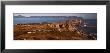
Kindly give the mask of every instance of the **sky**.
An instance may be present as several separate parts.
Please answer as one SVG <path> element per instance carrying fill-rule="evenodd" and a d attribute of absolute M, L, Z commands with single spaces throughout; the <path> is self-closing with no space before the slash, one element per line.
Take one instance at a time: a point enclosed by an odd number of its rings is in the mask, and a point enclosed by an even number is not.
<path fill-rule="evenodd" d="M 14 16 L 16 16 L 20 15 L 28 17 L 33 16 L 76 16 L 81 17 L 85 19 L 97 19 L 97 13 L 14 13 Z"/>

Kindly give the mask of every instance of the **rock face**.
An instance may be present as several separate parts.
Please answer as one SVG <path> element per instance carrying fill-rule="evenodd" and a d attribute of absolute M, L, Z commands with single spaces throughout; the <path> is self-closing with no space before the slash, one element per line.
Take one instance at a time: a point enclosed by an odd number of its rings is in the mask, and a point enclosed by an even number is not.
<path fill-rule="evenodd" d="M 17 27 L 18 28 L 20 29 L 18 30 L 36 30 L 34 29 L 39 30 L 45 30 L 52 29 L 53 30 L 62 32 L 63 31 L 69 31 L 73 32 L 78 29 L 75 28 L 75 26 L 83 23 L 83 20 L 81 19 L 70 19 L 72 20 L 67 20 L 64 22 L 60 22 L 52 23 L 38 24 L 39 23 L 35 24 L 36 23 L 32 24 L 18 24 Z M 22 26 L 21 27 L 21 25 L 22 25 Z M 26 27 L 27 26 L 29 27 Z M 31 28 L 32 29 L 30 29 L 30 28 Z"/>
<path fill-rule="evenodd" d="M 80 19 L 74 19 L 70 20 L 65 21 L 67 22 L 63 22 L 57 23 L 47 24 L 47 27 L 54 28 L 58 29 L 58 31 L 63 31 L 65 29 L 69 31 L 75 31 L 76 28 L 74 27 L 77 25 L 82 24 L 83 21 Z"/>

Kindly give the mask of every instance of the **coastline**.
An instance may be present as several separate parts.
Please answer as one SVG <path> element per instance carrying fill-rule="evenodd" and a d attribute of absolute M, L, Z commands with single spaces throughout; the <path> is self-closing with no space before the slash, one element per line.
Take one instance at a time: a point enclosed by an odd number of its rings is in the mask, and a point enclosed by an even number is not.
<path fill-rule="evenodd" d="M 14 27 L 14 40 L 97 40 L 97 37 L 95 36 L 91 36 L 85 33 L 84 32 L 84 31 L 79 30 L 74 26 L 81 24 L 82 22 L 77 21 L 73 23 L 73 21 L 68 21 L 70 22 L 60 23 L 32 23 L 28 24 L 30 23 L 26 24 L 16 24 Z M 72 23 L 72 27 L 71 25 Z"/>

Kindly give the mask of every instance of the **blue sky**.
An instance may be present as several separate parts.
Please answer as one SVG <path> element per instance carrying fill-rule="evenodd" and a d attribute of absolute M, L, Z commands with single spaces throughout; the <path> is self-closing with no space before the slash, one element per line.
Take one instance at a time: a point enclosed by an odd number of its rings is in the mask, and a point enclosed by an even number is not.
<path fill-rule="evenodd" d="M 31 16 L 76 16 L 81 17 L 85 19 L 97 19 L 97 13 L 14 13 L 14 16 L 16 16 L 20 15 L 28 17 Z"/>

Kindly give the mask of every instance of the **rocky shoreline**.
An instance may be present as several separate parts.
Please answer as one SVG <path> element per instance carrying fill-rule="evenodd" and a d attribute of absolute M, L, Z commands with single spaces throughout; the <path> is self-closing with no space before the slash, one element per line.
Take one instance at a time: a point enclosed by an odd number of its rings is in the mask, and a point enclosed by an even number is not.
<path fill-rule="evenodd" d="M 49 23 L 35 23 L 21 24 L 16 24 L 14 27 L 14 40 L 95 40 L 98 38 L 95 36 L 90 36 L 83 31 L 77 29 L 75 26 L 79 25 L 83 23 L 83 20 L 79 19 L 75 19 L 71 20 L 68 20 L 65 22 Z"/>

